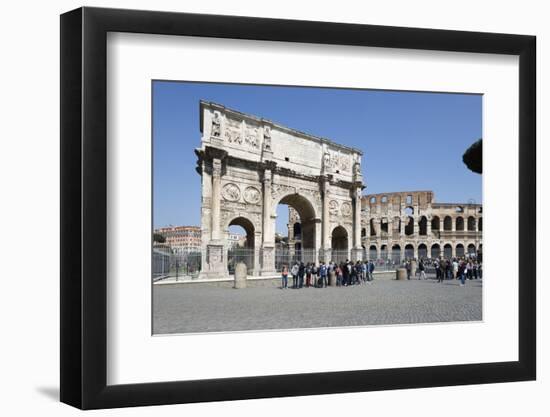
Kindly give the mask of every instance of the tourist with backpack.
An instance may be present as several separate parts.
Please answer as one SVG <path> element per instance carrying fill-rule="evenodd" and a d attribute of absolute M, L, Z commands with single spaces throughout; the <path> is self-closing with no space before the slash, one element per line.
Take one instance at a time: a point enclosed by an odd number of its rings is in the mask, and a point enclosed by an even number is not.
<path fill-rule="evenodd" d="M 288 285 L 288 267 L 285 263 L 282 268 L 281 279 L 282 277 L 282 282 L 281 289 L 287 289 Z"/>
<path fill-rule="evenodd" d="M 419 280 L 426 280 L 425 268 L 424 261 L 421 259 L 419 263 L 419 264 L 418 268 L 420 273 L 419 278 Z"/>
<path fill-rule="evenodd" d="M 369 262 L 368 269 L 368 274 L 369 272 L 368 278 L 369 284 L 372 283 L 373 279 L 374 278 L 373 273 L 375 269 L 375 265 L 373 261 L 372 260 Z"/>
<path fill-rule="evenodd" d="M 323 288 L 328 286 L 327 269 L 326 264 L 325 266 L 324 262 L 321 262 L 319 269 L 319 273 L 320 287 Z"/>
<path fill-rule="evenodd" d="M 298 280 L 299 266 L 297 262 L 296 262 L 291 269 L 291 273 L 293 282 L 292 288 L 296 289 L 298 284 Z"/>

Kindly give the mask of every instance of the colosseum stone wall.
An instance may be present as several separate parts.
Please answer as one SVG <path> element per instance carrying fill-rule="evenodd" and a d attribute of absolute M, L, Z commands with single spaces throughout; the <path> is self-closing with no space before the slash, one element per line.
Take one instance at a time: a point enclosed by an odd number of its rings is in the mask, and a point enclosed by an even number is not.
<path fill-rule="evenodd" d="M 407 191 L 364 195 L 362 199 L 362 245 L 369 259 L 389 258 L 399 261 L 405 258 L 435 258 L 441 255 L 447 258 L 463 256 L 467 253 L 476 254 L 482 250 L 482 205 L 473 202 L 463 203 L 438 203 L 434 201 L 434 193 L 430 191 Z"/>

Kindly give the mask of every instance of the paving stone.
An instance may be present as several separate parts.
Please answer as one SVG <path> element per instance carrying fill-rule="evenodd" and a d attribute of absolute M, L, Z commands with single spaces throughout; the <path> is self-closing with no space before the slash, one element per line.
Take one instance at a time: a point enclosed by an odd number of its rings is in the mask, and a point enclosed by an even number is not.
<path fill-rule="evenodd" d="M 154 334 L 201 332 L 217 332 L 251 330 L 308 328 L 419 323 L 474 321 L 482 320 L 482 282 L 477 280 L 467 281 L 463 288 L 458 281 L 447 281 L 442 284 L 430 279 L 403 281 L 375 281 L 370 285 L 343 287 L 288 289 L 283 290 L 273 287 L 258 287 L 239 289 L 210 286 L 176 285 L 153 285 L 153 330 Z"/>

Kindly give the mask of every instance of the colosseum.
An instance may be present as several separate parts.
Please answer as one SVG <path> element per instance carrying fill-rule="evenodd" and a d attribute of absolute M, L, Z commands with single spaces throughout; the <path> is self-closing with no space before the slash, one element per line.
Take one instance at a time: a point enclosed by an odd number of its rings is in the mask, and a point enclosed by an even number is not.
<path fill-rule="evenodd" d="M 396 264 L 405 259 L 434 258 L 441 256 L 448 258 L 465 256 L 465 254 L 475 254 L 480 258 L 482 250 L 482 205 L 473 202 L 463 203 L 439 203 L 434 201 L 434 193 L 430 191 L 404 191 L 366 195 L 362 196 L 361 225 L 361 241 L 364 252 L 363 259 L 391 261 Z M 297 251 L 301 249 L 301 231 L 299 215 L 290 207 L 288 227 L 289 246 Z"/>

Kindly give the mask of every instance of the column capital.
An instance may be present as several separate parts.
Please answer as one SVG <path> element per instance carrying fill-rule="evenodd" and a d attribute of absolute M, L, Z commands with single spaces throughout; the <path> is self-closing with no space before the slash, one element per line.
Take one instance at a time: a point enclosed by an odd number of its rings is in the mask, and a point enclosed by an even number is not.
<path fill-rule="evenodd" d="M 264 168 L 264 170 L 274 171 L 276 169 L 277 165 L 278 164 L 274 161 L 270 160 L 264 160 L 260 166 Z"/>
<path fill-rule="evenodd" d="M 332 175 L 323 175 L 320 177 L 321 183 L 321 188 L 323 192 L 327 193 L 330 191 L 330 187 L 332 179 L 333 178 Z"/>
<path fill-rule="evenodd" d="M 225 159 L 228 154 L 225 150 L 218 148 L 210 146 L 206 146 L 204 151 L 204 155 L 205 155 L 207 159 L 211 159 L 212 160 L 217 159 L 221 160 Z"/>
<path fill-rule="evenodd" d="M 272 171 L 268 168 L 265 168 L 263 174 L 262 178 L 262 182 L 269 185 L 272 181 L 271 176 Z"/>
<path fill-rule="evenodd" d="M 217 177 L 221 176 L 222 168 L 222 164 L 221 159 L 215 158 L 214 158 L 212 162 L 212 175 Z"/>

